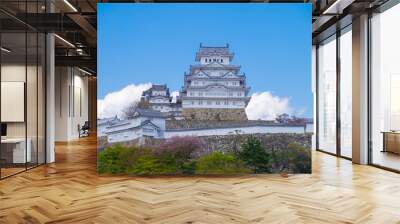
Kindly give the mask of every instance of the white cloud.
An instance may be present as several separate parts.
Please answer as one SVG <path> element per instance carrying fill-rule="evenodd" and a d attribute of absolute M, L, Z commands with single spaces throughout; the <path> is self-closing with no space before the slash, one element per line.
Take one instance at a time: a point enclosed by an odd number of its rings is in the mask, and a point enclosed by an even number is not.
<path fill-rule="evenodd" d="M 177 98 L 179 95 L 179 91 L 174 91 L 171 93 L 172 99 L 172 103 L 176 103 Z"/>
<path fill-rule="evenodd" d="M 293 111 L 289 104 L 290 98 L 288 97 L 281 97 L 272 95 L 270 92 L 261 92 L 259 93 L 252 93 L 251 99 L 246 108 L 246 112 L 248 119 L 253 120 L 259 120 L 257 119 L 266 120 L 274 120 L 278 114 L 286 113 L 291 114 Z"/>
<path fill-rule="evenodd" d="M 109 93 L 102 99 L 98 99 L 97 103 L 98 105 L 97 110 L 98 108 L 98 118 L 103 118 L 115 116 L 121 117 L 125 108 L 134 102 L 138 102 L 140 99 L 143 91 L 147 90 L 151 87 L 151 83 L 147 83 L 143 84 L 139 84 L 137 85 L 133 84 L 129 85 L 118 91 L 113 92 Z"/>

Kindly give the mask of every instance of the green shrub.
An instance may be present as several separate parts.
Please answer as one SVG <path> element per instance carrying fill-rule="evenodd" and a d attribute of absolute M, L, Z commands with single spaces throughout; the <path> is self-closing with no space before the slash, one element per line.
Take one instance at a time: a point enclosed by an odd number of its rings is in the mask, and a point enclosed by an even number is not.
<path fill-rule="evenodd" d="M 289 160 L 290 162 L 291 167 L 290 165 L 291 170 L 295 173 L 311 173 L 311 163 L 312 165 L 311 156 L 311 150 L 307 149 L 303 146 L 299 144 L 295 143 L 290 143 L 288 146 L 290 153 L 291 151 Z"/>
<path fill-rule="evenodd" d="M 271 172 L 270 157 L 269 153 L 267 153 L 259 140 L 253 136 L 251 136 L 246 139 L 246 141 L 241 145 L 241 149 L 238 154 L 238 158 L 244 162 L 248 168 L 249 168 L 255 173 L 267 173 Z"/>
<path fill-rule="evenodd" d="M 281 172 L 286 171 L 284 172 L 299 173 L 311 173 L 311 151 L 307 149 L 303 146 L 295 143 L 289 143 L 285 148 L 278 150 L 274 153 L 273 159 L 273 163 L 275 168 L 277 172 Z"/>
<path fill-rule="evenodd" d="M 195 174 L 196 170 L 197 161 L 195 160 L 191 161 L 187 161 L 182 164 L 180 168 L 181 168 L 182 174 L 187 175 L 191 175 Z"/>
<path fill-rule="evenodd" d="M 243 162 L 237 159 L 234 155 L 221 153 L 221 152 L 216 151 L 210 154 L 199 158 L 196 165 L 196 174 L 237 174 L 250 173 L 250 170 L 246 168 Z"/>
<path fill-rule="evenodd" d="M 133 167 L 138 161 L 138 159 L 144 156 L 153 155 L 153 150 L 150 148 L 146 148 L 134 146 L 129 146 L 131 147 L 125 147 L 120 153 L 120 157 L 121 163 L 127 167 L 127 169 L 129 169 Z"/>
<path fill-rule="evenodd" d="M 166 153 L 172 155 L 177 162 L 182 163 L 186 162 L 192 158 L 192 154 L 204 148 L 204 142 L 199 139 L 199 138 L 191 136 L 175 136 L 171 138 L 164 141 L 164 142 L 154 149 L 154 153 L 159 156 L 160 155 L 161 156 Z"/>
<path fill-rule="evenodd" d="M 99 153 L 98 168 L 98 172 L 101 173 L 108 173 L 117 174 L 124 173 L 126 168 L 126 167 L 121 161 L 120 157 L 120 153 L 125 149 L 123 146 L 119 145 L 114 145 L 114 146 L 106 148 L 101 152 Z"/>
<path fill-rule="evenodd" d="M 161 167 L 158 159 L 150 154 L 145 154 L 143 155 L 142 155 L 136 159 L 135 164 L 133 164 L 127 169 L 127 173 L 129 174 L 142 175 L 155 175 L 160 174 L 161 170 Z"/>
<path fill-rule="evenodd" d="M 151 175 L 174 174 L 179 173 L 179 167 L 177 163 L 172 155 L 167 153 L 160 155 L 155 155 L 151 149 L 145 148 L 130 148 L 122 152 L 120 157 L 123 162 L 127 168 L 127 174 L 136 175 Z"/>

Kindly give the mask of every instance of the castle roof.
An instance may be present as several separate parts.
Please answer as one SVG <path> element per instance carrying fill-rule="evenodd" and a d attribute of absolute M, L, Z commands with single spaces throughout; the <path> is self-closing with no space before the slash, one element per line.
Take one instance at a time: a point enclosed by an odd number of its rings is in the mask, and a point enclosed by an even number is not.
<path fill-rule="evenodd" d="M 227 65 L 221 64 L 217 63 L 219 64 L 205 64 L 207 65 L 198 64 L 190 65 L 189 73 L 191 74 L 195 73 L 195 70 L 203 70 L 201 71 L 208 70 L 223 70 L 239 72 L 241 66 L 233 65 Z"/>
<path fill-rule="evenodd" d="M 163 90 L 167 90 L 168 89 L 166 84 L 152 84 L 152 85 L 151 89 L 154 90 L 161 90 L 159 91 Z"/>
<path fill-rule="evenodd" d="M 234 54 L 229 51 L 229 44 L 226 44 L 226 46 L 203 46 L 202 43 L 200 43 L 200 47 L 198 53 L 197 51 L 195 60 L 199 62 L 201 57 L 210 56 L 225 56 L 230 58 L 232 61 Z"/>
<path fill-rule="evenodd" d="M 142 96 L 152 96 L 152 91 L 166 91 L 166 95 L 168 95 L 165 97 L 169 97 L 169 89 L 166 84 L 152 84 L 152 86 L 147 90 L 143 91 Z"/>
<path fill-rule="evenodd" d="M 121 121 L 108 127 L 106 133 L 109 134 L 124 132 L 128 130 L 141 128 L 148 125 L 152 126 L 157 129 L 160 130 L 160 127 L 159 127 L 149 120 L 146 120 L 142 122 L 138 125 L 135 125 L 135 123 L 132 123 L 131 120 L 123 120 L 125 121 Z"/>
<path fill-rule="evenodd" d="M 119 121 L 119 119 L 116 114 L 114 117 L 110 117 L 106 118 L 97 119 L 97 125 L 100 126 L 105 125 L 109 125 L 115 123 Z"/>
<path fill-rule="evenodd" d="M 162 118 L 164 117 L 163 115 L 160 111 L 149 109 L 144 109 L 138 108 L 135 110 L 134 117 L 136 117 L 140 116 L 147 117 Z"/>

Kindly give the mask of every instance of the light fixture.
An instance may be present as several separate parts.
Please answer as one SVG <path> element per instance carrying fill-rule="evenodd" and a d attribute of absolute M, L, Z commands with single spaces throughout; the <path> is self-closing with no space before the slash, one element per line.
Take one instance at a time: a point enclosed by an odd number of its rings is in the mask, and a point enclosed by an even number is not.
<path fill-rule="evenodd" d="M 78 67 L 78 70 L 90 76 L 94 75 L 93 74 L 85 70 Z"/>
<path fill-rule="evenodd" d="M 73 48 L 75 48 L 75 45 L 65 39 L 60 36 L 56 34 L 53 35 L 68 45 Z"/>
<path fill-rule="evenodd" d="M 78 10 L 67 0 L 63 0 L 65 4 L 69 6 L 74 12 L 78 12 Z"/>
<path fill-rule="evenodd" d="M 343 10 L 354 2 L 356 0 L 337 0 L 331 5 L 322 13 L 323 15 L 334 14 L 338 15 L 343 13 Z"/>
<path fill-rule="evenodd" d="M 1 49 L 0 47 L 1 51 L 3 51 L 7 53 L 10 53 L 12 51 L 4 47 L 1 47 Z"/>

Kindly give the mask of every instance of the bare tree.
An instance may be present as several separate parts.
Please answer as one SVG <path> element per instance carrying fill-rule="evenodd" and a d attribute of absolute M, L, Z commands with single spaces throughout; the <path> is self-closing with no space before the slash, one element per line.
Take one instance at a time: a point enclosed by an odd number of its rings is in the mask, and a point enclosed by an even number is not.
<path fill-rule="evenodd" d="M 135 112 L 138 107 L 138 102 L 132 102 L 131 104 L 126 107 L 123 111 L 123 114 L 126 119 L 130 119 L 133 118 Z"/>
<path fill-rule="evenodd" d="M 130 119 L 133 118 L 135 112 L 137 108 L 144 109 L 149 109 L 150 107 L 150 105 L 148 101 L 140 100 L 142 101 L 137 102 L 133 102 L 123 110 L 123 114 L 126 119 Z"/>
<path fill-rule="evenodd" d="M 283 114 L 278 115 L 275 120 L 279 123 L 284 123 L 286 124 L 290 122 L 290 117 L 287 113 L 283 113 Z"/>
<path fill-rule="evenodd" d="M 290 116 L 289 114 L 284 113 L 279 115 L 278 115 L 275 120 L 279 123 L 288 124 L 305 124 L 306 122 L 306 118 L 304 118 L 298 117 L 294 115 Z"/>

